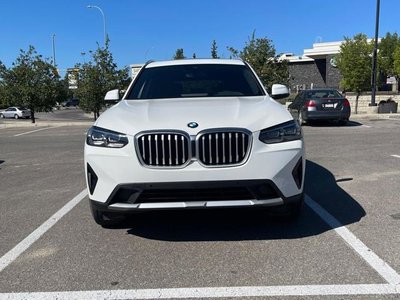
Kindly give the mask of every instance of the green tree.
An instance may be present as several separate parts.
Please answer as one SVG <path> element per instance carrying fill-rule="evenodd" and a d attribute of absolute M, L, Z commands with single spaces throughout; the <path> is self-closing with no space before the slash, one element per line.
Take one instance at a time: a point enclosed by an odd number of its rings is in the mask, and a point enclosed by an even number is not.
<path fill-rule="evenodd" d="M 397 33 L 392 34 L 388 32 L 384 38 L 382 38 L 379 44 L 379 51 L 378 56 L 380 69 L 384 74 L 389 76 L 393 76 L 397 75 L 394 70 L 394 54 L 395 50 L 400 44 L 400 39 Z"/>
<path fill-rule="evenodd" d="M 371 87 L 372 62 L 373 42 L 368 42 L 366 34 L 358 34 L 351 38 L 346 37 L 340 48 L 340 52 L 337 56 L 337 65 L 339 70 L 343 77 L 341 81 L 341 85 L 342 89 L 356 92 L 356 103 L 355 112 L 358 113 L 358 100 L 361 93 L 370 89 Z"/>
<path fill-rule="evenodd" d="M 18 105 L 28 107 L 31 111 L 31 117 L 32 123 L 35 123 L 35 112 L 40 111 L 51 111 L 57 100 L 60 94 L 60 90 L 59 77 L 56 68 L 38 54 L 33 46 L 29 46 L 28 51 L 20 50 L 20 54 L 8 70 L 2 63 L 0 69 L 0 76 L 3 88 L 2 96 L 7 105 Z"/>
<path fill-rule="evenodd" d="M 176 51 L 174 56 L 173 57 L 174 60 L 183 59 L 187 58 L 184 56 L 184 52 L 183 48 L 178 48 Z"/>
<path fill-rule="evenodd" d="M 398 45 L 395 50 L 394 52 L 393 59 L 393 65 L 394 75 L 398 78 L 400 78 L 400 45 Z"/>
<path fill-rule="evenodd" d="M 75 94 L 80 100 L 80 107 L 86 111 L 93 112 L 95 121 L 99 117 L 100 111 L 105 105 L 104 97 L 107 92 L 112 89 L 125 89 L 129 83 L 128 68 L 118 69 L 109 48 L 109 40 L 107 39 L 105 47 L 98 46 L 97 50 L 92 53 L 92 57 L 90 61 L 83 64 L 75 65 L 79 68 L 78 77 L 78 87 Z"/>
<path fill-rule="evenodd" d="M 287 62 L 279 59 L 280 55 L 276 55 L 276 51 L 272 41 L 266 38 L 255 38 L 255 30 L 252 35 L 246 43 L 244 48 L 240 51 L 232 47 L 228 47 L 228 49 L 231 53 L 231 57 L 240 58 L 249 63 L 260 78 L 266 88 L 270 91 L 273 84 L 277 83 L 288 84 L 289 82 L 289 74 Z"/>
<path fill-rule="evenodd" d="M 211 47 L 211 58 L 216 59 L 220 58 L 219 57 L 218 55 L 218 51 L 217 51 L 218 49 L 217 44 L 215 40 L 213 40 Z"/>

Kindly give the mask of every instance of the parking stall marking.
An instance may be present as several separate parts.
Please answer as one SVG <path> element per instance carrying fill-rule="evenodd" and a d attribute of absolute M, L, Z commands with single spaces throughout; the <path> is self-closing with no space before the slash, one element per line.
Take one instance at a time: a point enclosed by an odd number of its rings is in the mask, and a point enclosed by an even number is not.
<path fill-rule="evenodd" d="M 391 155 L 391 156 L 396 158 L 400 158 L 400 155 Z"/>
<path fill-rule="evenodd" d="M 14 135 L 14 137 L 16 137 L 29 134 L 32 133 L 44 130 L 56 128 L 63 127 L 61 126 L 49 126 L 51 127 L 47 127 L 34 130 L 18 134 Z"/>
<path fill-rule="evenodd" d="M 345 295 L 379 295 L 400 294 L 400 287 L 388 284 L 357 284 L 355 285 L 327 285 L 271 286 L 216 287 L 212 288 L 203 287 L 195 288 L 176 288 L 154 289 L 110 290 L 86 291 L 48 292 L 22 293 L 8 293 L 0 294 L 0 300 L 20 300 L 24 299 L 39 300 L 48 300 L 53 299 L 64 300 L 84 300 L 101 299 L 105 300 L 112 299 L 169 299 L 208 298 L 232 298 L 255 297 L 292 296 L 322 296 Z"/>
<path fill-rule="evenodd" d="M 81 201 L 87 196 L 87 192 L 85 188 L 82 192 L 81 192 L 66 204 L 46 221 L 35 230 L 23 240 L 12 249 L 0 258 L 0 273 L 9 265 L 14 261 L 35 242 L 45 233 L 51 228 L 65 215 L 70 211 Z M 0 298 L 1 300 L 1 293 Z"/>
<path fill-rule="evenodd" d="M 357 253 L 383 278 L 389 283 L 387 284 L 357 284 L 335 285 L 312 285 L 280 286 L 253 286 L 231 287 L 203 287 L 147 289 L 113 290 L 76 291 L 6 293 L 0 293 L 0 300 L 12 300 L 31 299 L 35 300 L 58 299 L 78 300 L 91 299 L 151 299 L 155 298 L 164 299 L 207 298 L 223 298 L 230 297 L 234 298 L 253 297 L 290 296 L 321 296 L 344 295 L 379 295 L 400 294 L 400 275 L 364 244 L 349 230 L 306 194 L 305 203 L 325 222 Z M 65 215 L 88 195 L 85 189 L 21 242 L 0 259 L 0 272 L 17 258 Z"/>
<path fill-rule="evenodd" d="M 400 275 L 392 268 L 385 262 L 380 258 L 359 239 L 348 229 L 344 226 L 335 218 L 333 216 L 307 195 L 306 194 L 305 200 L 306 204 L 325 222 L 355 251 L 358 254 L 384 279 L 389 283 L 393 285 L 400 285 Z"/>

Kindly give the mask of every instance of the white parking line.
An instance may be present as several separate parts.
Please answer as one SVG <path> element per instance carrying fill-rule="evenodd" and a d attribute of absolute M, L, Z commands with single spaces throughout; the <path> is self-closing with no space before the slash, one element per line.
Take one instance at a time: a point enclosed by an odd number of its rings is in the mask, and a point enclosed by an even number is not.
<path fill-rule="evenodd" d="M 371 126 L 363 124 L 362 127 L 367 128 L 371 128 Z"/>
<path fill-rule="evenodd" d="M 156 289 L 124 290 L 113 290 L 107 291 L 103 290 L 95 291 L 84 291 L 50 292 L 20 293 L 10 293 L 0 294 L 0 299 L 15 300 L 29 299 L 32 300 L 50 300 L 54 299 L 63 300 L 84 300 L 101 299 L 105 300 L 112 299 L 177 299 L 200 298 L 229 298 L 260 297 L 285 296 L 320 296 L 343 295 L 378 295 L 399 294 L 400 292 L 395 286 L 387 284 L 360 284 L 356 285 L 321 285 L 299 286 L 266 286 L 232 287 L 224 287 L 208 288 L 204 287 L 194 288 L 178 288 Z"/>
<path fill-rule="evenodd" d="M 335 218 L 324 209 L 307 195 L 306 196 L 305 201 L 308 206 L 324 220 L 327 224 L 331 226 L 340 237 L 358 254 L 384 279 L 389 283 L 393 285 L 400 285 L 400 275 L 392 268 L 380 258 L 360 240 L 349 230 L 344 226 Z"/>
<path fill-rule="evenodd" d="M 12 249 L 0 258 L 0 273 L 9 265 L 14 261 L 26 250 L 46 232 L 52 227 L 65 215 L 77 205 L 80 201 L 86 197 L 87 193 L 86 188 L 65 205 L 40 226 L 29 235 Z M 0 298 L 1 300 L 1 293 Z"/>
<path fill-rule="evenodd" d="M 81 291 L 18 293 L 0 293 L 0 300 L 15 300 L 30 299 L 35 300 L 58 299 L 74 300 L 97 299 L 175 299 L 198 298 L 229 298 L 287 296 L 321 296 L 344 295 L 377 295 L 400 294 L 400 275 L 382 260 L 335 218 L 307 195 L 305 201 L 308 206 L 329 225 L 334 229 L 339 236 L 373 268 L 390 284 L 359 284 L 337 285 L 308 285 L 286 286 L 252 286 L 230 287 L 212 287 L 149 289 L 113 290 Z M 0 272 L 13 261 L 42 235 L 84 198 L 87 194 L 85 189 L 29 236 L 8 253 L 0 259 Z"/>
<path fill-rule="evenodd" d="M 400 155 L 391 155 L 391 156 L 396 158 L 400 158 Z"/>
<path fill-rule="evenodd" d="M 47 127 L 43 128 L 30 131 L 14 135 L 14 137 L 16 137 L 20 136 L 25 135 L 36 132 L 49 129 L 63 127 L 61 126 L 53 126 L 51 127 Z"/>

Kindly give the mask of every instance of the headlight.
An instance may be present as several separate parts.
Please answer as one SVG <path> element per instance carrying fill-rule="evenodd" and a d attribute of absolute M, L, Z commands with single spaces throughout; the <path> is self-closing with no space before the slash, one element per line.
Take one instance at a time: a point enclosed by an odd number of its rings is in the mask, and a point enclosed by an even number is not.
<path fill-rule="evenodd" d="M 126 135 L 120 133 L 105 129 L 98 127 L 94 126 L 89 129 L 87 135 L 87 139 L 86 141 L 88 145 L 102 147 L 117 148 L 121 148 L 128 144 L 128 139 Z"/>
<path fill-rule="evenodd" d="M 302 134 L 301 127 L 297 121 L 293 120 L 262 130 L 259 136 L 259 140 L 267 144 L 271 144 L 276 143 L 298 140 L 302 138 Z"/>

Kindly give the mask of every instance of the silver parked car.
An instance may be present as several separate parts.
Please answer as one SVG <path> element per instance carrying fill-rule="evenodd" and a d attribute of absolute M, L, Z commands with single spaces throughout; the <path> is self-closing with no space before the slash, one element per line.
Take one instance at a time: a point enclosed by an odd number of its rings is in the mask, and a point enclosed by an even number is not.
<path fill-rule="evenodd" d="M 10 107 L 5 110 L 1 112 L 0 113 L 0 118 L 13 118 L 17 119 L 22 118 L 30 118 L 31 111 L 28 109 L 24 107 Z"/>

